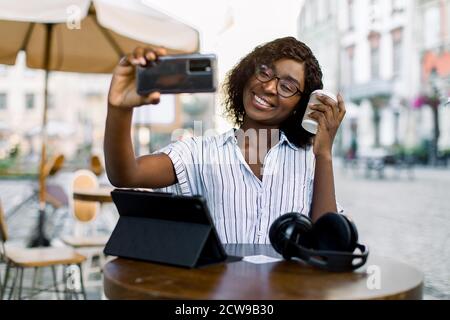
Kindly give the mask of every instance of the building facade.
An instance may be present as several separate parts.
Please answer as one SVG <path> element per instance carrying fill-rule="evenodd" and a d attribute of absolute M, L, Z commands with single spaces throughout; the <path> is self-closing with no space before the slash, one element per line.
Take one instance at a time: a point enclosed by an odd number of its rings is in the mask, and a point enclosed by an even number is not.
<path fill-rule="evenodd" d="M 431 124 L 432 129 L 428 128 L 427 132 L 431 132 L 429 140 L 438 139 L 439 143 L 438 148 L 441 150 L 448 150 L 450 143 L 450 109 L 446 103 L 450 94 L 450 0 L 418 0 L 417 5 L 417 15 L 420 22 L 421 28 L 417 30 L 418 40 L 418 49 L 420 60 L 420 77 L 418 83 L 418 89 L 419 95 L 415 102 L 415 106 L 428 114 L 428 118 L 432 118 Z"/>
<path fill-rule="evenodd" d="M 440 43 L 444 40 L 442 31 L 436 29 L 449 29 L 447 23 L 440 22 L 440 28 L 436 28 L 436 9 L 429 9 L 433 13 L 427 13 L 426 6 L 437 8 L 441 19 L 446 19 L 449 13 L 448 0 L 423 1 L 413 0 L 320 0 L 305 2 L 299 16 L 299 38 L 308 44 L 317 56 L 324 72 L 324 87 L 336 92 L 342 92 L 345 98 L 348 111 L 346 118 L 342 126 L 340 146 L 342 153 L 356 147 L 361 154 L 370 149 L 397 147 L 414 148 L 423 141 L 432 139 L 433 127 L 432 113 L 428 107 L 414 108 L 417 99 L 423 92 L 428 80 L 423 78 L 423 70 L 424 44 L 429 43 L 430 33 Z M 441 132 L 440 141 L 440 149 L 449 148 L 448 133 Z M 448 123 L 448 108 L 444 108 L 441 102 L 442 116 L 438 121 Z M 442 96 L 447 95 L 448 89 L 442 87 Z"/>

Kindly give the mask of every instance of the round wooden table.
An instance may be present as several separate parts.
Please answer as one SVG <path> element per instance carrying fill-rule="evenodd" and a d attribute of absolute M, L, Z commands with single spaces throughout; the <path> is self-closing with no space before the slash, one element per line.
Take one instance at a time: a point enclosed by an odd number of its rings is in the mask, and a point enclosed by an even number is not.
<path fill-rule="evenodd" d="M 284 299 L 422 299 L 423 273 L 408 265 L 388 258 L 370 255 L 366 265 L 353 272 L 339 273 L 326 272 L 310 267 L 299 261 L 281 261 L 263 264 L 255 264 L 243 261 L 217 264 L 195 269 L 187 269 L 153 263 L 117 258 L 107 263 L 104 268 L 104 293 L 110 299 L 256 299 L 265 299 L 269 300 Z M 262 254 L 274 257 L 281 257 L 268 245 L 226 245 L 225 249 L 229 254 L 243 256 Z"/>
<path fill-rule="evenodd" d="M 98 187 L 100 188 L 86 189 L 76 189 L 73 191 L 73 195 L 74 199 L 78 200 L 87 201 L 91 201 L 103 203 L 106 202 L 112 202 L 111 191 L 115 189 L 112 187 Z"/>

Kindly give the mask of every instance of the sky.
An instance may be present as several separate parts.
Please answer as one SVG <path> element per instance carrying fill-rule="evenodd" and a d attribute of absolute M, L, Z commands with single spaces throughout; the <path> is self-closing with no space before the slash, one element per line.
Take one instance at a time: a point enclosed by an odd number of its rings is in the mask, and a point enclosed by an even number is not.
<path fill-rule="evenodd" d="M 143 0 L 144 3 L 169 14 L 194 27 L 201 32 L 201 53 L 214 53 L 218 55 L 219 79 L 223 79 L 226 72 L 230 69 L 245 55 L 258 45 L 282 36 L 297 36 L 297 20 L 303 0 L 194 0 Z"/>

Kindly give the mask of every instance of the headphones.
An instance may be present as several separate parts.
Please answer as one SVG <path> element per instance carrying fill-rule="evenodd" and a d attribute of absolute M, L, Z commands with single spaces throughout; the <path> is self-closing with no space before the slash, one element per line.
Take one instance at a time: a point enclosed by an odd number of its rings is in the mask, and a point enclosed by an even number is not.
<path fill-rule="evenodd" d="M 366 262 L 369 252 L 368 248 L 364 245 L 358 243 L 358 233 L 355 224 L 348 218 L 341 214 L 330 212 L 322 215 L 314 224 L 309 217 L 299 213 L 292 212 L 284 214 L 275 220 L 272 224 L 269 231 L 269 238 L 271 243 L 275 250 L 287 260 L 296 257 L 311 265 L 325 270 L 338 272 L 345 271 L 351 271 L 363 266 Z M 355 249 L 359 249 L 360 253 L 354 253 Z"/>

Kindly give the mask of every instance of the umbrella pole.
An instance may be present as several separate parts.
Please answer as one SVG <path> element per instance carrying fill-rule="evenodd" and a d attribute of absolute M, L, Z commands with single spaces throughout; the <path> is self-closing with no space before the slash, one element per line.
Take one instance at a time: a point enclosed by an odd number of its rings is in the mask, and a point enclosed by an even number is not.
<path fill-rule="evenodd" d="M 46 151 L 47 129 L 48 92 L 49 62 L 50 49 L 51 45 L 52 24 L 46 24 L 47 28 L 46 48 L 45 57 L 45 70 L 44 93 L 44 106 L 42 124 L 42 133 L 41 156 L 39 168 L 39 215 L 37 227 L 35 233 L 30 242 L 30 247 L 46 247 L 50 245 L 50 240 L 46 237 L 44 229 L 45 224 L 46 192 L 46 174 L 45 170 L 46 162 Z"/>

